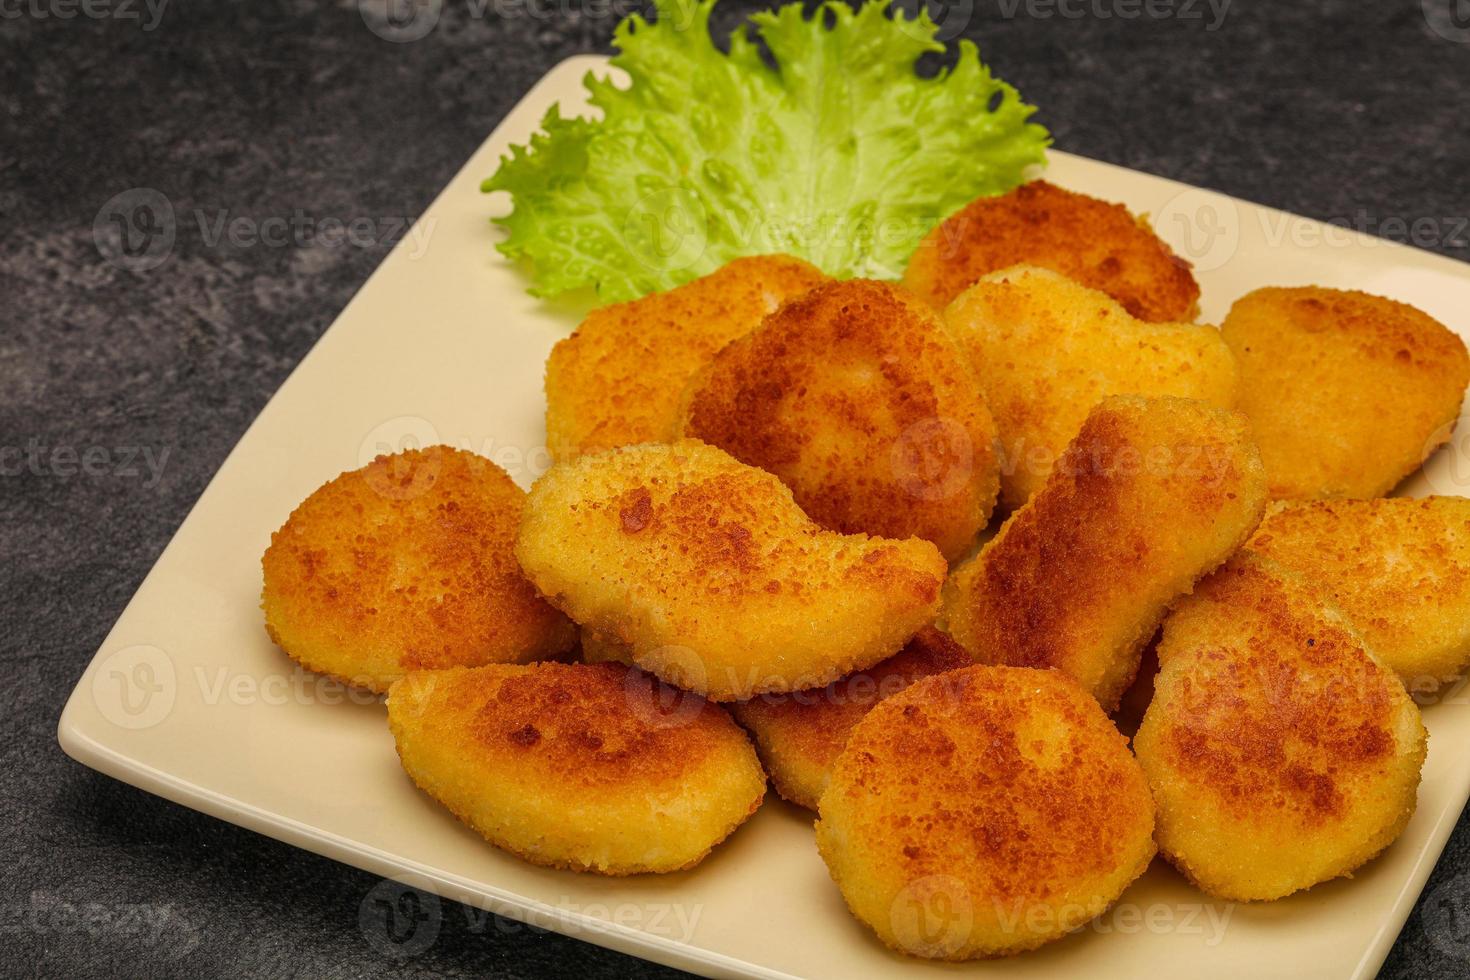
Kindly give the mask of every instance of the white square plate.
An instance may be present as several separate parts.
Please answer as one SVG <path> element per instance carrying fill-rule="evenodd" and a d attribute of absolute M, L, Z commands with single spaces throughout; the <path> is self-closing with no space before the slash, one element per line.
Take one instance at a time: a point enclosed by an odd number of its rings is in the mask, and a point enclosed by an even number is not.
<path fill-rule="evenodd" d="M 545 467 L 541 373 L 551 345 L 571 330 L 581 311 L 528 297 L 522 275 L 494 251 L 490 212 L 509 205 L 477 190 L 512 142 L 525 142 L 553 100 L 573 111 L 585 105 L 579 79 L 606 60 L 583 56 L 560 64 L 523 98 L 369 280 L 243 436 L 144 582 L 79 682 L 59 722 L 60 744 L 75 759 L 121 780 L 214 816 L 423 889 L 653 960 L 710 975 L 859 978 L 889 973 L 1116 977 L 1165 976 L 1181 969 L 1196 977 L 1372 976 L 1386 955 L 1470 794 L 1470 714 L 1461 691 L 1424 712 L 1432 738 L 1416 815 L 1399 843 L 1357 875 L 1274 904 L 1236 906 L 1207 901 L 1161 862 L 1127 892 L 1120 907 L 1080 934 L 1012 961 L 949 966 L 906 960 L 889 953 L 848 914 L 812 843 L 809 815 L 774 799 L 694 872 L 613 880 L 532 867 L 489 846 L 414 788 L 398 765 L 381 706 L 297 670 L 267 639 L 258 605 L 261 553 L 290 510 L 319 484 L 383 451 L 440 441 L 483 452 L 526 485 Z M 1053 152 L 1049 179 L 1151 214 L 1160 233 L 1198 266 L 1204 319 L 1217 323 L 1235 298 L 1260 284 L 1316 284 L 1367 289 L 1415 304 L 1470 336 L 1470 266 L 1114 166 Z M 1470 485 L 1466 448 L 1458 439 L 1403 491 L 1463 493 Z"/>

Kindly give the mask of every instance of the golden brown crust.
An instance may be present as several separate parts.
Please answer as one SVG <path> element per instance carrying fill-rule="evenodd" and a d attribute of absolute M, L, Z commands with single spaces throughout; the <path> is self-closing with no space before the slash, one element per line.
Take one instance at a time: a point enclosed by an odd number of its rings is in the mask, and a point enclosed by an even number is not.
<path fill-rule="evenodd" d="M 967 290 L 944 311 L 945 323 L 970 357 L 1001 434 L 1001 500 L 1010 510 L 1021 506 L 1043 484 L 1053 464 L 1077 432 L 1091 408 L 1108 395 L 1171 396 L 1204 400 L 1223 409 L 1234 406 L 1236 379 L 1235 361 L 1218 330 L 1210 326 L 1184 323 L 1149 323 L 1134 318 L 1109 296 L 1040 267 L 1020 266 L 987 275 Z"/>
<path fill-rule="evenodd" d="M 766 780 L 747 738 L 724 710 L 694 695 L 667 691 L 646 673 L 615 665 L 541 663 L 412 673 L 394 684 L 389 697 L 389 720 L 403 765 L 416 784 L 493 843 L 535 864 L 616 875 L 681 870 L 693 866 L 760 806 Z"/>
<path fill-rule="evenodd" d="M 955 960 L 1020 952 L 1060 937 L 1105 910 L 1146 867 L 1153 855 L 1154 807 L 1143 776 L 1122 738 L 1089 695 L 1060 672 L 977 665 L 924 679 L 874 707 L 852 731 L 820 803 L 817 844 L 851 910 L 893 948 L 916 955 Z"/>
<path fill-rule="evenodd" d="M 1413 696 L 1426 696 L 1462 678 L 1470 661 L 1470 499 L 1455 497 L 1280 502 L 1270 509 L 1246 547 L 1293 570 L 1322 589 L 1362 634 L 1367 646 L 1398 675 Z"/>
<path fill-rule="evenodd" d="M 1232 554 L 1255 527 L 1266 503 L 1263 471 L 1242 416 L 1195 401 L 1114 396 L 1095 408 L 1040 492 L 1014 514 L 978 556 L 955 571 L 945 589 L 944 621 L 953 636 L 982 662 L 1061 669 L 1076 679 L 1110 712 L 1135 676 L 1141 652 L 1171 603 L 1189 591 L 1194 582 Z"/>
<path fill-rule="evenodd" d="M 538 659 L 565 653 L 575 643 L 575 627 L 542 599 L 522 574 L 512 550 L 526 496 L 498 466 L 472 453 L 439 446 L 378 457 L 368 466 L 339 476 L 308 496 L 275 534 L 262 560 L 264 579 L 262 605 L 270 638 L 304 666 L 379 692 L 410 670 Z"/>
<path fill-rule="evenodd" d="M 1470 358 L 1462 340 L 1442 324 L 1412 306 L 1362 292 L 1303 287 L 1259 289 L 1236 301 L 1220 330 L 1238 361 L 1240 376 L 1239 408 L 1250 417 L 1275 498 L 1372 497 L 1386 494 L 1450 437 L 1470 375 Z"/>
<path fill-rule="evenodd" d="M 896 286 L 868 279 L 826 283 L 781 306 L 755 331 L 727 345 L 691 383 L 681 415 L 678 435 L 699 438 L 781 478 L 808 516 L 830 530 L 933 541 L 951 561 L 964 554 L 990 516 L 998 488 L 995 427 L 968 362 L 931 309 Z"/>
<path fill-rule="evenodd" d="M 554 466 L 533 488 L 516 550 L 523 567 L 543 593 L 599 639 L 627 646 L 634 661 L 669 682 L 723 701 L 822 685 L 893 654 L 936 614 L 946 564 L 932 544 L 915 538 L 901 541 L 824 531 L 804 516 L 780 480 L 694 439 L 673 444 L 626 447 Z"/>
<path fill-rule="evenodd" d="M 789 693 L 764 695 L 730 706 L 735 718 L 753 734 L 758 750 L 778 792 L 790 802 L 815 810 L 832 768 L 852 729 L 880 699 L 892 696 L 919 679 L 974 664 L 973 658 L 947 635 L 929 626 L 921 630 L 900 652 L 866 670 L 847 675 L 824 688 Z"/>
<path fill-rule="evenodd" d="M 1413 812 L 1426 738 L 1418 711 L 1393 674 L 1366 650 L 1359 635 L 1305 580 L 1249 551 L 1242 552 L 1201 584 L 1165 623 L 1155 695 L 1133 744 L 1159 806 L 1159 843 L 1164 854 L 1203 890 L 1233 900 L 1272 900 L 1354 870 L 1396 839 Z"/>
<path fill-rule="evenodd" d="M 803 261 L 783 255 L 738 258 L 709 275 L 672 290 L 593 310 L 571 336 L 557 343 L 547 361 L 546 375 L 548 447 L 556 460 L 570 459 L 582 452 L 671 439 L 683 390 L 692 376 L 727 343 L 749 332 L 783 301 L 826 280 L 819 270 Z"/>
<path fill-rule="evenodd" d="M 922 241 L 909 263 L 903 284 L 940 310 L 983 275 L 1021 263 L 1045 267 L 1116 298 L 1132 316 L 1155 322 L 1187 321 L 1193 317 L 1200 291 L 1187 262 L 1173 253 L 1141 219 L 1133 217 L 1123 205 L 1109 203 L 1038 180 L 1020 186 L 1005 195 L 979 198 L 939 225 Z"/>

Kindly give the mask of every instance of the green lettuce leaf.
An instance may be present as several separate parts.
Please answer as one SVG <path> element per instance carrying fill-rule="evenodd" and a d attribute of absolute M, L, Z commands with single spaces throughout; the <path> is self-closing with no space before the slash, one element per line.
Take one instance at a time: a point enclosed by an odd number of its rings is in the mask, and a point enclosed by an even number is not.
<path fill-rule="evenodd" d="M 1014 88 L 989 74 L 972 42 L 961 41 L 955 66 L 929 79 L 914 72 L 921 54 L 946 51 L 926 10 L 910 20 L 877 0 L 856 8 L 830 1 L 806 17 L 798 2 L 750 18 L 775 63 L 770 67 L 746 24 L 731 36 L 728 54 L 717 49 L 708 26 L 714 0 L 655 0 L 656 20 L 630 15 L 616 27 L 614 65 L 627 74 L 627 85 L 589 73 L 584 82 L 601 119 L 564 118 L 554 105 L 527 147 L 515 147 L 481 189 L 512 193 L 511 215 L 495 220 L 509 232 L 497 248 L 512 259 L 530 259 L 533 295 L 549 296 L 592 285 L 603 302 L 630 299 L 694 279 L 741 255 L 784 252 L 805 258 L 835 277 L 897 278 L 917 243 L 937 222 L 977 196 L 1004 192 L 1022 182 L 1026 168 L 1043 163 L 1050 139 Z"/>

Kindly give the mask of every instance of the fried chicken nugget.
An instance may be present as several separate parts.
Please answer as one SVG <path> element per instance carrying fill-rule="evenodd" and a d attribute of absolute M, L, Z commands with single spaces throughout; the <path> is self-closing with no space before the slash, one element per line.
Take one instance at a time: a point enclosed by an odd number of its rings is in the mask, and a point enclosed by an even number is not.
<path fill-rule="evenodd" d="M 542 659 L 565 653 L 576 644 L 575 626 L 543 600 L 521 572 L 513 551 L 526 495 L 503 470 L 477 454 L 437 446 L 379 457 L 362 469 L 342 474 L 310 495 L 274 534 L 262 560 L 264 579 L 262 605 L 270 639 L 305 667 L 381 693 L 406 671 Z"/>
<path fill-rule="evenodd" d="M 986 276 L 958 297 L 944 312 L 947 325 L 970 356 L 1000 430 L 1003 460 L 1001 495 L 1008 508 L 1020 507 L 1045 481 L 1048 472 L 1095 404 L 1108 395 L 1173 396 L 1203 400 L 1222 408 L 1232 408 L 1236 391 L 1236 363 L 1217 328 L 1189 323 L 1151 323 L 1136 319 L 1105 293 L 1086 287 L 1044 268 L 1021 266 Z"/>
<path fill-rule="evenodd" d="M 567 460 L 581 453 L 631 444 L 668 441 L 672 436 L 683 392 L 691 377 L 729 342 L 751 331 L 786 299 L 806 291 L 827 278 L 812 265 L 787 255 L 737 258 L 711 274 L 674 289 L 593 310 L 573 334 L 555 345 L 546 365 L 547 427 L 548 448 L 556 460 Z"/>
<path fill-rule="evenodd" d="M 780 796 L 795 804 L 814 810 L 830 778 L 833 764 L 853 728 L 880 700 L 892 696 L 921 678 L 973 665 L 975 660 L 946 634 L 929 626 L 919 632 L 899 653 L 866 670 L 848 675 L 823 688 L 776 695 L 764 695 L 731 706 L 735 718 L 753 734 L 759 753 Z"/>
<path fill-rule="evenodd" d="M 1133 317 L 1152 322 L 1188 321 L 1194 317 L 1200 292 L 1188 262 L 1175 255 L 1141 217 L 1135 218 L 1123 205 L 1110 203 L 1038 180 L 1022 185 L 1005 195 L 979 198 L 937 226 L 924 238 L 910 260 L 903 283 L 939 310 L 986 274 L 1022 263 L 1044 267 L 1115 298 Z"/>
<path fill-rule="evenodd" d="M 1246 550 L 1205 581 L 1167 620 L 1159 653 L 1161 664 L 1153 701 L 1133 742 L 1158 806 L 1158 843 L 1165 856 L 1206 893 L 1230 900 L 1271 900 L 1354 871 L 1396 839 L 1413 813 L 1427 739 L 1419 711 L 1393 673 L 1370 654 L 1356 631 L 1304 579 Z"/>
<path fill-rule="evenodd" d="M 650 675 L 615 665 L 542 663 L 411 673 L 391 686 L 387 715 L 403 767 L 419 787 L 495 845 L 537 865 L 614 875 L 676 871 L 693 867 L 756 811 L 764 796 L 766 779 L 747 736 L 722 709 L 690 694 L 670 708 Z"/>
<path fill-rule="evenodd" d="M 920 957 L 960 960 L 1022 952 L 1060 938 L 1105 911 L 1147 867 L 1154 854 L 1154 805 L 1143 775 L 1122 737 L 1085 690 L 1060 672 L 978 665 L 924 679 L 878 704 L 853 729 L 820 802 L 816 845 L 852 912 L 891 948 Z"/>
<path fill-rule="evenodd" d="M 1411 694 L 1429 694 L 1463 676 L 1470 663 L 1470 499 L 1453 497 L 1277 502 L 1267 513 L 1246 547 L 1286 566 L 1327 591 L 1329 597 L 1361 633 L 1370 650 L 1399 675 Z"/>
<path fill-rule="evenodd" d="M 1170 604 L 1189 591 L 1195 581 L 1229 557 L 1254 529 L 1266 505 L 1264 472 L 1243 416 L 1198 401 L 1117 396 L 1103 401 L 1092 412 L 1041 490 L 1014 514 L 979 554 L 954 572 L 945 588 L 944 620 L 952 636 L 982 662 L 1060 669 L 1079 681 L 1111 713 L 1136 674 L 1142 651 Z"/>
<path fill-rule="evenodd" d="M 1265 288 L 1236 301 L 1220 330 L 1240 365 L 1239 407 L 1251 420 L 1275 498 L 1299 499 L 1322 497 L 1374 497 L 1386 494 L 1450 437 L 1470 376 L 1470 359 L 1463 341 L 1446 327 L 1412 306 L 1362 292 L 1315 288 Z"/>
<path fill-rule="evenodd" d="M 516 550 L 525 571 L 538 588 L 598 640 L 626 645 L 634 662 L 672 684 L 723 701 L 823 685 L 851 671 L 866 668 L 898 651 L 937 612 L 946 563 L 933 545 L 920 539 L 892 540 L 824 531 L 805 516 L 777 477 L 740 463 L 723 451 L 692 439 L 671 444 L 627 447 L 556 465 L 533 486 Z"/>
<path fill-rule="evenodd" d="M 792 489 L 796 502 L 818 525 L 846 533 L 864 532 L 894 538 L 920 537 L 935 543 L 950 561 L 963 556 L 989 518 L 999 488 L 995 425 L 964 353 L 956 346 L 931 308 L 897 287 L 869 279 L 826 283 L 784 305 L 755 331 L 727 345 L 690 384 L 678 432 L 723 448 L 741 461 L 774 473 Z"/>

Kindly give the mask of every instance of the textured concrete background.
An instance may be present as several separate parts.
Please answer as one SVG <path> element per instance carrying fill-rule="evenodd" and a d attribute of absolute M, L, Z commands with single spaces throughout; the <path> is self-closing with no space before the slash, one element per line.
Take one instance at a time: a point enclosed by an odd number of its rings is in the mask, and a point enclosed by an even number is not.
<path fill-rule="evenodd" d="M 194 500 L 244 428 L 386 252 L 400 220 L 414 217 L 534 80 L 566 55 L 605 49 L 620 0 L 444 0 L 440 20 L 421 40 L 394 44 L 372 32 L 355 0 L 252 0 L 248 3 L 0 0 L 0 568 L 0 651 L 7 681 L 0 685 L 0 974 L 12 976 L 462 975 L 611 977 L 668 973 L 627 958 L 444 904 L 433 942 L 395 946 L 384 930 L 378 880 L 135 791 L 69 762 L 55 745 L 54 724 L 70 687 Z M 1178 0 L 1175 17 L 1126 19 L 1131 0 L 965 0 L 938 11 L 947 24 L 978 40 L 989 63 L 1040 107 L 1061 148 L 1318 217 L 1355 223 L 1468 259 L 1470 14 L 1453 0 L 1265 2 Z M 125 269 L 103 260 L 93 222 L 113 196 L 137 187 L 159 190 L 180 213 L 247 218 L 367 219 L 353 244 L 230 242 L 182 221 L 169 258 L 154 269 Z M 1383 972 L 1392 978 L 1470 975 L 1470 826 L 1462 823 Z M 725 0 L 726 23 L 744 8 Z"/>

